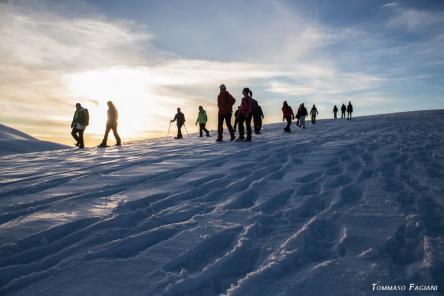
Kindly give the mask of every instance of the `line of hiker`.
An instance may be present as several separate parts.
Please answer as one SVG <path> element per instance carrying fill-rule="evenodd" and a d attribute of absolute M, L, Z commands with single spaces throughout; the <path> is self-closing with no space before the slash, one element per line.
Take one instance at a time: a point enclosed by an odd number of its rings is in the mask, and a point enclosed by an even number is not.
<path fill-rule="evenodd" d="M 80 103 L 76 103 L 76 108 L 71 125 L 72 130 L 71 133 L 72 137 L 76 140 L 75 146 L 81 149 L 85 148 L 84 147 L 84 132 L 86 128 L 89 124 L 89 114 L 88 109 L 82 107 Z M 112 101 L 108 101 L 107 119 L 105 133 L 102 142 L 97 146 L 101 148 L 108 147 L 107 143 L 109 132 L 112 130 L 114 136 L 116 141 L 116 146 L 121 146 L 121 139 L 117 131 L 118 121 L 118 112 Z"/>
<path fill-rule="evenodd" d="M 350 101 L 349 101 L 348 105 L 342 104 L 341 109 L 341 119 L 345 119 L 346 117 L 346 111 L 347 113 L 347 120 L 351 120 L 352 119 L 353 107 Z M 337 119 L 337 115 L 338 109 L 336 105 L 335 104 L 333 109 L 334 119 Z"/>
<path fill-rule="evenodd" d="M 255 134 L 261 134 L 262 122 L 264 115 L 263 111 L 257 100 L 253 98 L 253 92 L 248 88 L 243 89 L 241 102 L 234 114 L 234 128 L 231 123 L 233 112 L 233 107 L 237 100 L 227 91 L 226 85 L 222 84 L 219 87 L 219 93 L 217 98 L 218 116 L 217 120 L 218 124 L 218 134 L 216 142 L 223 142 L 223 128 L 224 122 L 230 135 L 230 141 L 244 141 L 248 142 L 252 141 L 252 120 Z M 282 109 L 283 117 L 283 121 L 288 121 L 284 131 L 290 134 L 292 121 L 296 119 L 296 125 L 304 130 L 306 126 L 305 121 L 306 116 L 311 115 L 311 124 L 316 124 L 316 118 L 319 113 L 316 106 L 314 104 L 309 113 L 304 103 L 300 104 L 295 115 L 290 105 L 284 100 Z M 80 148 L 84 148 L 84 132 L 89 123 L 89 114 L 87 109 L 82 107 L 80 103 L 76 103 L 76 109 L 71 126 L 72 130 L 71 134 L 76 141 L 75 145 Z M 121 139 L 117 131 L 118 121 L 118 112 L 112 101 L 108 101 L 107 120 L 105 132 L 102 142 L 97 147 L 108 147 L 107 143 L 109 132 L 112 131 L 116 141 L 116 146 L 121 146 Z M 203 138 L 203 133 L 205 132 L 206 137 L 210 137 L 210 133 L 206 127 L 208 120 L 207 114 L 202 105 L 198 107 L 198 113 L 195 125 L 199 124 L 199 136 Z M 185 116 L 178 107 L 177 112 L 172 120 L 170 120 L 170 126 L 168 130 L 168 134 L 171 127 L 171 123 L 176 122 L 177 128 L 177 134 L 173 139 L 183 139 L 182 128 L 183 126 L 188 135 L 185 125 Z M 353 109 L 351 102 L 348 105 L 342 104 L 341 109 L 341 118 L 346 118 L 347 111 L 347 120 L 351 120 Z M 338 108 L 335 104 L 333 108 L 334 119 L 337 119 Z M 238 131 L 238 139 L 234 134 Z"/>

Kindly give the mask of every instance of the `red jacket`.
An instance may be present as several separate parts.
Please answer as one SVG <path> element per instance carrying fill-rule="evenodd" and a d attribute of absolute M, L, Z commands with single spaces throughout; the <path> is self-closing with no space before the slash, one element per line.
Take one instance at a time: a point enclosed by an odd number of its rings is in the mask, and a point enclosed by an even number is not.
<path fill-rule="evenodd" d="M 249 96 L 245 96 L 247 97 L 243 97 L 241 102 L 240 109 L 240 114 L 247 115 L 248 115 L 252 112 L 253 102 L 252 98 Z"/>
<path fill-rule="evenodd" d="M 283 116 L 286 118 L 289 117 L 294 117 L 294 114 L 292 108 L 289 106 L 285 106 L 287 107 L 282 107 Z"/>
<path fill-rule="evenodd" d="M 219 114 L 224 115 L 225 115 L 232 112 L 232 107 L 235 103 L 236 101 L 234 97 L 227 91 L 222 91 L 218 96 L 217 101 L 219 110 Z"/>

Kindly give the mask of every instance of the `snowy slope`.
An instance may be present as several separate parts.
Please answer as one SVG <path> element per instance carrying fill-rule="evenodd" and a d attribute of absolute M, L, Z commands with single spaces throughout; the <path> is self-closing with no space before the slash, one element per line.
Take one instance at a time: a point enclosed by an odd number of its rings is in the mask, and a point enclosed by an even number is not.
<path fill-rule="evenodd" d="M 12 154 L 24 153 L 54 150 L 60 149 L 67 148 L 67 146 L 51 142 L 39 140 L 24 133 L 15 129 L 8 127 L 4 125 L 0 124 L 0 156 Z"/>
<path fill-rule="evenodd" d="M 262 135 L 253 138 L 253 143 L 214 143 L 215 138 L 188 138 L 182 141 L 162 140 L 141 142 L 105 150 L 65 151 L 0 158 L 0 295 L 351 295 L 444 295 L 444 109 L 357 118 L 350 122 L 345 120 L 323 120 L 305 130 L 293 128 L 293 134 L 283 134 L 282 124 L 268 125 Z M 372 283 L 387 285 L 431 284 L 440 285 L 439 292 L 405 293 L 371 292 Z"/>

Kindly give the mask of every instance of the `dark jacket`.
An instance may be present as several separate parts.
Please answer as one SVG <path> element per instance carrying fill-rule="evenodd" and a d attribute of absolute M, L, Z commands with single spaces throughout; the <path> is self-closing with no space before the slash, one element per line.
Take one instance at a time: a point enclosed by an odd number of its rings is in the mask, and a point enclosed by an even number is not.
<path fill-rule="evenodd" d="M 73 119 L 71 125 L 72 128 L 76 127 L 78 125 L 83 127 L 83 128 L 89 125 L 89 113 L 87 109 L 82 107 L 81 106 L 80 110 L 76 110 L 74 114 Z"/>
<path fill-rule="evenodd" d="M 175 116 L 173 120 L 173 122 L 177 120 L 177 126 L 182 126 L 185 122 L 185 117 L 183 113 L 182 112 L 178 112 Z"/>
<path fill-rule="evenodd" d="M 227 91 L 223 91 L 218 95 L 217 102 L 219 110 L 219 114 L 224 115 L 225 115 L 232 112 L 232 107 L 235 103 L 236 101 L 234 97 Z"/>
<path fill-rule="evenodd" d="M 290 117 L 294 118 L 294 114 L 292 108 L 289 106 L 284 106 L 283 108 L 282 106 L 283 117 L 286 118 Z"/>
<path fill-rule="evenodd" d="M 353 106 L 349 103 L 347 107 L 347 112 L 351 112 L 349 113 L 353 112 Z"/>
<path fill-rule="evenodd" d="M 336 113 L 338 112 L 338 108 L 335 106 L 334 105 L 333 112 Z"/>
<path fill-rule="evenodd" d="M 346 106 L 343 104 L 341 108 L 341 111 L 344 112 L 346 111 Z"/>
<path fill-rule="evenodd" d="M 301 106 L 299 115 L 301 116 L 299 117 L 306 116 L 308 115 L 308 112 L 306 108 L 304 107 L 306 106 Z"/>

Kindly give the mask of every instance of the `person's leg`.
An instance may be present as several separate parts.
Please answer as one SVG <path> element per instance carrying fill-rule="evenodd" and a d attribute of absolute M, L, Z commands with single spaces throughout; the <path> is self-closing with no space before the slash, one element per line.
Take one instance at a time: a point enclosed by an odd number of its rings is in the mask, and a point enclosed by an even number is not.
<path fill-rule="evenodd" d="M 258 123 L 258 129 L 259 133 L 260 133 L 262 126 L 262 117 L 259 116 Z"/>
<path fill-rule="evenodd" d="M 225 118 L 226 124 L 230 134 L 231 138 L 231 140 L 234 140 L 235 138 L 235 136 L 233 128 L 231 124 L 231 120 L 232 114 L 231 112 L 229 113 L 225 116 Z"/>
<path fill-rule="evenodd" d="M 238 130 L 239 128 L 239 139 L 243 140 L 244 138 L 244 127 L 245 117 L 242 113 L 240 116 L 239 114 Z"/>
<path fill-rule="evenodd" d="M 112 128 L 113 134 L 116 140 L 116 145 L 120 146 L 121 144 L 121 140 L 119 135 L 118 134 L 117 129 L 117 125 Z"/>
<path fill-rule="evenodd" d="M 206 136 L 209 136 L 210 135 L 208 129 L 206 129 L 206 125 L 204 122 L 202 125 L 203 132 L 204 130 L 206 134 Z"/>
<path fill-rule="evenodd" d="M 247 138 L 247 140 L 251 140 L 252 136 L 252 131 L 251 124 L 252 118 L 252 114 L 249 114 L 246 119 Z"/>
<path fill-rule="evenodd" d="M 107 145 L 107 141 L 109 133 L 112 127 L 109 125 L 106 126 L 106 130 L 104 136 L 104 137 L 101 143 L 102 146 L 106 146 Z"/>
<path fill-rule="evenodd" d="M 183 136 L 181 132 L 181 129 L 182 125 L 178 125 L 178 138 L 183 138 Z"/>
<path fill-rule="evenodd" d="M 84 148 L 84 138 L 83 133 L 84 135 L 84 129 L 80 129 L 78 130 L 79 140 L 79 148 Z"/>
<path fill-rule="evenodd" d="M 199 136 L 202 137 L 203 137 L 203 124 L 199 123 Z"/>
<path fill-rule="evenodd" d="M 253 123 L 254 131 L 257 135 L 259 131 L 258 128 L 258 120 L 257 116 L 253 116 Z"/>
<path fill-rule="evenodd" d="M 221 114 L 218 114 L 218 136 L 217 140 L 222 140 L 223 136 L 223 122 L 225 118 L 225 116 Z"/>
<path fill-rule="evenodd" d="M 71 133 L 72 137 L 76 140 L 76 146 L 80 145 L 78 134 L 78 130 L 75 128 L 73 128 Z"/>
<path fill-rule="evenodd" d="M 291 119 L 292 121 L 291 117 L 286 117 L 287 125 L 285 129 L 285 131 L 290 132 L 291 130 Z"/>
<path fill-rule="evenodd" d="M 300 126 L 303 128 L 305 128 L 305 116 L 301 116 L 300 121 L 301 122 Z"/>

